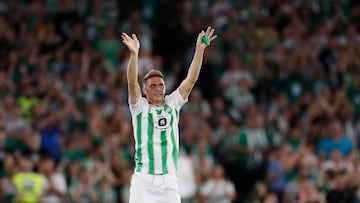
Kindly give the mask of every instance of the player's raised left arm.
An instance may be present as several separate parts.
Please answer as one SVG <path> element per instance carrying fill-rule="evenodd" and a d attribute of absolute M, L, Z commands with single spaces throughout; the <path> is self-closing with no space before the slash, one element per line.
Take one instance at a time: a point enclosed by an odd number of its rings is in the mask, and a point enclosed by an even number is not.
<path fill-rule="evenodd" d="M 210 42 L 215 39 L 218 35 L 213 35 L 214 33 L 214 29 L 209 26 L 205 33 L 204 31 L 200 32 L 197 38 L 195 52 L 187 74 L 187 77 L 183 80 L 178 89 L 181 95 L 184 100 L 187 99 L 196 82 L 198 79 L 200 71 L 202 64 L 204 51 L 208 45 L 206 45 L 202 39 L 205 35 Z"/>

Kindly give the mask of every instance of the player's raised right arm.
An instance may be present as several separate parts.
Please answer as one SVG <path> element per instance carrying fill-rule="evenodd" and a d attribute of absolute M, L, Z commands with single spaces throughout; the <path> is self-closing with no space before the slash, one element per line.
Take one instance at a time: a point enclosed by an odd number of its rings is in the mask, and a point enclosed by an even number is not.
<path fill-rule="evenodd" d="M 122 38 L 122 42 L 127 46 L 130 52 L 129 65 L 128 63 L 127 74 L 128 89 L 129 95 L 129 100 L 131 105 L 135 104 L 138 100 L 140 96 L 141 92 L 138 80 L 138 57 L 140 45 L 139 41 L 134 33 L 133 35 L 132 33 L 132 37 L 128 36 L 126 33 L 122 33 L 121 38 Z"/>

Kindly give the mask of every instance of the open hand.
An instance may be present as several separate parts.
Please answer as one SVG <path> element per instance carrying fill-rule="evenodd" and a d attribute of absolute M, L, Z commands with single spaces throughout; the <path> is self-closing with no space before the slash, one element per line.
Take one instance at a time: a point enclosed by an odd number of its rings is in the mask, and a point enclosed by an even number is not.
<path fill-rule="evenodd" d="M 126 33 L 122 33 L 121 35 L 122 41 L 128 48 L 131 53 L 138 54 L 139 52 L 140 45 L 139 41 L 134 33 L 133 35 L 132 33 L 132 37 L 128 36 Z"/>
<path fill-rule="evenodd" d="M 202 50 L 206 48 L 207 46 L 206 44 L 202 42 L 202 38 L 205 34 L 207 38 L 208 38 L 210 42 L 217 38 L 217 35 L 213 35 L 215 30 L 214 28 L 211 28 L 211 26 L 208 26 L 206 30 L 206 32 L 202 31 L 199 33 L 196 44 L 196 49 L 200 49 Z"/>

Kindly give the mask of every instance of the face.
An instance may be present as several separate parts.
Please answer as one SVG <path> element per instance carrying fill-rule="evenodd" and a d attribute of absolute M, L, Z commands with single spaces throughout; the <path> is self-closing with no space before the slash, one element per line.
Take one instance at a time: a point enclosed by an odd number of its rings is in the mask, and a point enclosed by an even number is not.
<path fill-rule="evenodd" d="M 216 179 L 222 179 L 224 176 L 224 171 L 222 166 L 218 165 L 216 165 L 213 170 L 214 176 Z"/>
<path fill-rule="evenodd" d="M 147 98 L 150 104 L 157 105 L 162 105 L 164 101 L 165 88 L 165 84 L 163 79 L 160 77 L 151 77 L 153 78 L 149 78 L 144 85 L 143 90 L 143 91 Z"/>
<path fill-rule="evenodd" d="M 46 173 L 52 173 L 54 169 L 54 161 L 52 159 L 48 158 L 44 160 L 43 160 L 42 164 L 41 162 L 42 170 Z"/>
<path fill-rule="evenodd" d="M 30 159 L 23 156 L 22 156 L 19 161 L 19 165 L 21 166 L 23 172 L 24 171 L 32 171 L 32 170 L 34 166 L 34 164 Z"/>
<path fill-rule="evenodd" d="M 84 169 L 81 169 L 79 177 L 79 179 L 81 183 L 87 185 L 89 183 L 90 177 L 89 171 L 87 169 L 83 168 Z"/>

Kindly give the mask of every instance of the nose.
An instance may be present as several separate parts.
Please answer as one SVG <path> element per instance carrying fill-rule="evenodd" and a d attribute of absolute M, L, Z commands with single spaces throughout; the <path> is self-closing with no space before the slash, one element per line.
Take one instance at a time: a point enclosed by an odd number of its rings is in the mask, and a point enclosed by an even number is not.
<path fill-rule="evenodd" d="M 162 91 L 163 87 L 159 85 L 158 86 L 157 85 L 155 89 L 158 91 Z"/>

